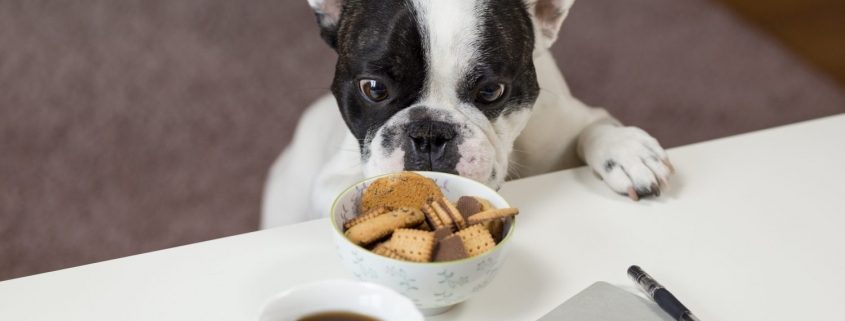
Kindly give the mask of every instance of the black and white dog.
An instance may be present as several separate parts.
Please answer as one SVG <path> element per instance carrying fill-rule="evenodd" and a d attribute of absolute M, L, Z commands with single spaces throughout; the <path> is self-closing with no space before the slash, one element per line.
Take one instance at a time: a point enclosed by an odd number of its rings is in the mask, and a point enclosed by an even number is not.
<path fill-rule="evenodd" d="M 266 186 L 263 213 L 263 228 L 326 216 L 334 197 L 346 187 L 366 177 L 403 170 L 429 170 L 456 173 L 498 188 L 508 178 L 529 176 L 581 165 L 584 161 L 616 192 L 634 199 L 659 195 L 672 169 L 665 152 L 655 139 L 641 129 L 622 126 L 602 109 L 588 107 L 572 96 L 549 50 L 574 0 L 307 0 L 315 11 L 323 39 L 337 51 L 338 58 L 331 90 L 334 96 L 325 96 L 308 109 L 301 120 L 293 140 L 273 166 Z"/>

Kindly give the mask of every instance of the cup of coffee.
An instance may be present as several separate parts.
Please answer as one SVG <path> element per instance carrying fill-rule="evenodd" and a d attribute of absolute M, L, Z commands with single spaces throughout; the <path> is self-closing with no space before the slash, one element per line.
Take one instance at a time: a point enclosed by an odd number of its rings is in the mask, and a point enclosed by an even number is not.
<path fill-rule="evenodd" d="M 380 285 L 364 282 L 338 279 L 340 280 L 328 280 L 297 286 L 281 293 L 269 299 L 264 305 L 260 312 L 259 321 L 424 321 L 423 316 L 409 299 L 390 289 Z"/>

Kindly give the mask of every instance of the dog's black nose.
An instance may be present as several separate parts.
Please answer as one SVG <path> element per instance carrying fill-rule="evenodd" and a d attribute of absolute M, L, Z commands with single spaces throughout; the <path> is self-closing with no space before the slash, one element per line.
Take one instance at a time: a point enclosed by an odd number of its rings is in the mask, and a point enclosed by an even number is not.
<path fill-rule="evenodd" d="M 457 148 L 453 145 L 456 136 L 456 132 L 453 125 L 444 122 L 425 120 L 420 120 L 408 124 L 406 131 L 407 131 L 410 148 L 405 152 L 411 154 L 406 156 L 406 169 L 413 170 L 417 170 L 454 171 L 454 160 L 456 152 L 451 150 Z"/>
<path fill-rule="evenodd" d="M 422 154 L 429 154 L 434 159 L 442 157 L 449 142 L 453 140 L 455 136 L 455 131 L 452 125 L 443 122 L 422 120 L 410 123 L 408 126 L 407 132 L 414 152 Z"/>

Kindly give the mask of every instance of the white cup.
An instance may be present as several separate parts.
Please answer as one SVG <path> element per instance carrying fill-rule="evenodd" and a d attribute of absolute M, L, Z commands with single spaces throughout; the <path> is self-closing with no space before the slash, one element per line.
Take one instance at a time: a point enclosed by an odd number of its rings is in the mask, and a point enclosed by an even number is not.
<path fill-rule="evenodd" d="M 324 312 L 352 312 L 385 321 L 424 321 L 423 316 L 409 299 L 390 289 L 380 285 L 364 282 L 338 279 L 315 282 L 294 287 L 271 298 L 264 304 L 259 317 L 259 321 L 295 321 L 307 316 Z"/>

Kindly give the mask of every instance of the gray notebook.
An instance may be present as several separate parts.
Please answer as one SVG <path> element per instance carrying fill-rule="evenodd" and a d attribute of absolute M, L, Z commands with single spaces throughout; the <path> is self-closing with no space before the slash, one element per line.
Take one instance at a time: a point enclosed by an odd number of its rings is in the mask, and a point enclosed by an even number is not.
<path fill-rule="evenodd" d="M 560 305 L 540 319 L 539 321 L 659 321 L 674 321 L 669 315 L 664 312 L 654 303 L 605 282 L 597 282 Z"/>

